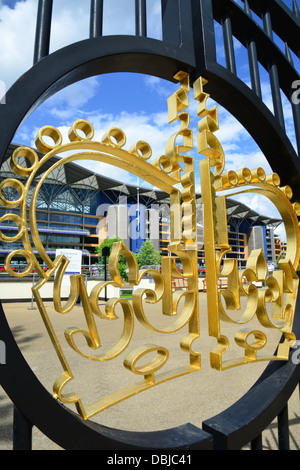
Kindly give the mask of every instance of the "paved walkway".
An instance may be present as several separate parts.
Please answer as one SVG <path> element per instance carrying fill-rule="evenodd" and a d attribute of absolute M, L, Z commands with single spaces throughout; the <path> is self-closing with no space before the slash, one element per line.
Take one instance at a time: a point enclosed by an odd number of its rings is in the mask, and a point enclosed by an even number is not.
<path fill-rule="evenodd" d="M 136 431 L 146 431 L 170 428 L 189 422 L 199 427 L 203 421 L 222 411 L 234 403 L 252 386 L 267 365 L 263 362 L 235 368 L 220 372 L 210 369 L 209 352 L 215 347 L 216 341 L 207 334 L 206 295 L 201 293 L 199 297 L 200 301 L 200 320 L 201 334 L 196 347 L 201 352 L 202 360 L 201 371 L 162 384 L 104 411 L 92 419 L 107 426 Z M 51 392 L 54 379 L 61 373 L 61 368 L 38 311 L 30 309 L 30 303 L 24 304 L 4 304 L 4 310 L 14 335 L 25 358 L 43 385 Z M 106 394 L 113 390 L 120 382 L 125 383 L 132 375 L 122 367 L 122 362 L 126 353 L 114 361 L 113 374 L 109 376 L 108 367 L 110 362 L 100 363 L 85 360 L 68 349 L 68 359 L 75 372 L 81 370 L 80 366 L 84 366 L 84 375 L 71 385 L 77 387 L 86 401 L 90 402 L 99 398 L 99 384 Z M 158 340 L 153 331 L 143 329 L 136 321 L 133 346 L 148 343 L 165 344 L 170 353 L 170 364 L 186 359 L 186 354 L 179 351 L 178 344 L 182 336 L 182 331 L 169 335 L 159 335 Z M 0 450 L 12 450 L 12 403 L 0 387 Z M 85 326 L 81 306 L 76 306 L 71 315 L 59 315 L 52 310 L 51 303 L 46 303 L 56 331 L 62 333 L 68 326 Z M 297 388 L 289 402 L 290 434 L 291 449 L 300 449 L 299 392 Z M 98 326 L 103 347 L 108 347 L 116 341 L 123 326 L 120 315 L 120 321 L 110 322 L 99 320 Z M 33 450 L 55 450 L 60 448 L 34 428 L 33 437 Z M 275 421 L 264 433 L 263 440 L 264 449 L 278 448 L 277 425 Z M 161 318 L 156 308 L 149 309 L 149 318 L 158 328 L 162 326 Z M 231 324 L 226 324 L 223 331 L 230 338 L 235 330 Z M 277 340 L 276 334 L 268 347 L 273 352 Z M 174 321 L 170 318 L 164 318 L 164 322 Z"/>

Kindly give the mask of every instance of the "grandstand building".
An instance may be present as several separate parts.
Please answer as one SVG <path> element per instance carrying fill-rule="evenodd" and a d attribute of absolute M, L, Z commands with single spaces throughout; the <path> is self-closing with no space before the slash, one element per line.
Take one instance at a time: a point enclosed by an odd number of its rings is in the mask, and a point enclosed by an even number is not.
<path fill-rule="evenodd" d="M 133 252 L 137 252 L 145 239 L 149 239 L 162 254 L 167 254 L 170 234 L 170 215 L 168 195 L 161 191 L 125 184 L 92 172 L 74 163 L 68 163 L 56 168 L 44 182 L 38 196 L 36 215 L 40 238 L 49 256 L 55 258 L 57 248 L 77 249 L 82 251 L 84 264 L 92 264 L 99 259 L 94 249 L 107 237 L 119 236 Z M 237 258 L 241 267 L 245 266 L 249 254 L 253 248 L 262 248 L 268 261 L 273 263 L 285 251 L 285 246 L 276 235 L 276 228 L 283 222 L 279 219 L 272 219 L 259 214 L 237 201 L 226 198 L 229 238 L 232 251 L 225 256 Z M 198 223 L 197 232 L 199 266 L 204 265 L 203 234 L 203 227 L 201 223 L 201 194 L 197 198 Z M 0 171 L 0 182 L 8 178 L 16 178 L 10 167 L 10 158 L 17 145 L 11 143 Z M 8 253 L 21 247 L 20 242 L 10 243 L 0 242 L 0 265 L 3 264 Z M 0 224 L 0 230 L 7 236 L 11 236 L 19 229 L 11 222 L 4 219 Z M 58 161 L 58 157 L 52 157 L 43 167 L 44 172 Z M 12 188 L 2 188 L 4 196 L 7 200 L 14 195 L 8 195 Z M 11 209 L 7 210 L 0 207 L 0 218 L 8 212 L 15 212 Z M 38 174 L 35 185 L 44 173 Z"/>

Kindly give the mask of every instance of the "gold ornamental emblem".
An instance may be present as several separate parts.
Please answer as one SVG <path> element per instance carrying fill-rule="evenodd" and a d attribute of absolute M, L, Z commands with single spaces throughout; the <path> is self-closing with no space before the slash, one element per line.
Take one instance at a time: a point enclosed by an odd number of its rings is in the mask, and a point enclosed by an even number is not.
<path fill-rule="evenodd" d="M 195 158 L 187 154 L 193 149 L 193 133 L 190 128 L 189 101 L 190 88 L 189 77 L 184 71 L 175 75 L 180 87 L 168 100 L 169 124 L 178 121 L 178 130 L 167 141 L 164 155 L 150 161 L 152 152 L 148 142 L 140 141 L 126 150 L 126 136 L 120 128 L 111 128 L 99 142 L 94 140 L 93 126 L 85 120 L 77 120 L 69 131 L 69 142 L 63 144 L 60 130 L 50 126 L 42 127 L 36 139 L 36 147 L 44 156 L 40 159 L 32 148 L 20 147 L 11 156 L 11 168 L 17 177 L 4 180 L 0 185 L 0 204 L 15 212 L 3 215 L 0 222 L 11 221 L 17 225 L 18 231 L 14 237 L 8 237 L 0 232 L 0 240 L 7 242 L 22 242 L 23 248 L 11 252 L 6 259 L 6 270 L 12 277 L 26 276 L 34 268 L 39 277 L 32 290 L 38 308 L 62 368 L 53 386 L 54 397 L 68 404 L 74 404 L 82 417 L 87 419 L 125 399 L 168 380 L 201 370 L 201 354 L 195 344 L 201 344 L 198 278 L 197 221 L 195 182 Z M 215 134 L 219 127 L 217 106 L 207 109 L 208 94 L 204 91 L 206 80 L 201 77 L 193 83 L 194 98 L 198 103 L 197 113 L 199 117 L 197 143 L 200 162 L 201 195 L 203 208 L 205 261 L 206 269 L 208 335 L 216 339 L 216 345 L 210 354 L 211 367 L 220 371 L 257 361 L 288 360 L 290 349 L 296 339 L 293 333 L 293 323 L 299 280 L 297 274 L 300 251 L 298 216 L 300 212 L 298 203 L 291 204 L 292 192 L 289 186 L 281 187 L 279 176 L 275 173 L 268 175 L 260 168 L 253 170 L 247 168 L 225 172 L 225 156 L 221 145 Z M 50 259 L 40 238 L 36 216 L 38 195 L 47 177 L 57 168 L 67 163 L 84 159 L 107 163 L 130 172 L 169 195 L 171 216 L 170 239 L 168 250 L 171 255 L 162 259 L 161 272 L 152 269 L 139 270 L 136 258 L 123 242 L 115 242 L 109 260 L 110 281 L 97 282 L 89 294 L 82 274 L 72 275 L 69 299 L 64 305 L 61 298 L 62 282 L 69 260 L 63 255 Z M 278 262 L 279 269 L 269 276 L 265 255 L 261 249 L 250 252 L 245 269 L 239 269 L 236 259 L 225 257 L 231 250 L 229 242 L 226 209 L 226 196 L 250 192 L 262 194 L 270 200 L 280 213 L 287 235 L 287 248 L 285 257 Z M 132 382 L 88 404 L 71 388 L 75 378 L 64 348 L 70 348 L 85 361 L 94 362 L 96 381 L 101 366 L 124 354 L 123 366 L 132 374 Z M 70 325 L 64 332 L 64 340 L 59 339 L 42 298 L 41 290 L 54 274 L 53 305 L 56 314 L 70 318 Z M 98 300 L 109 285 L 118 288 L 125 287 L 117 265 L 120 255 L 124 256 L 128 265 L 128 283 L 135 287 L 131 301 L 118 297 L 109 298 L 103 306 Z M 110 321 L 111 329 L 119 318 L 116 312 L 122 311 L 124 319 L 120 338 L 107 349 L 103 350 L 103 325 Z M 170 367 L 168 348 L 162 343 L 162 338 L 177 334 L 178 344 L 186 363 L 180 367 Z M 161 315 L 170 318 L 166 327 L 154 325 L 145 304 L 161 306 Z M 273 330 L 279 330 L 284 336 L 274 355 L 264 353 L 268 338 Z M 151 344 L 133 346 L 137 324 L 151 330 Z M 85 327 L 72 326 L 72 314 L 79 295 Z M 226 324 L 236 325 L 234 342 L 240 353 L 227 355 L 232 345 L 226 334 Z M 28 265 L 22 273 L 16 273 L 12 268 L 12 260 L 17 255 L 24 256 Z M 172 277 L 187 279 L 187 289 L 172 291 Z M 4 188 L 14 188 L 19 197 L 13 201 L 5 198 Z M 142 282 L 146 275 L 153 280 L 152 287 L 142 288 Z M 19 157 L 26 157 L 31 167 L 20 166 Z M 46 165 L 53 156 L 61 157 L 53 166 Z M 219 279 L 226 279 L 226 288 L 220 289 Z M 183 264 L 182 272 L 176 267 L 176 258 Z M 53 146 L 46 143 L 45 135 L 52 138 Z M 36 185 L 32 184 L 38 172 L 40 176 Z M 152 359 L 145 363 L 145 358 L 149 353 Z M 46 271 L 40 264 L 39 258 L 47 267 Z M 154 340 L 156 333 L 160 340 Z"/>

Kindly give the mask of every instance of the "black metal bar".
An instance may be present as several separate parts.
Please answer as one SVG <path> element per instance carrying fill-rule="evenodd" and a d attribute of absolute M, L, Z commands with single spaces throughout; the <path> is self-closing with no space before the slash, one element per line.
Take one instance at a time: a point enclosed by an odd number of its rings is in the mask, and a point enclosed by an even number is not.
<path fill-rule="evenodd" d="M 268 69 L 269 73 L 272 96 L 274 109 L 274 114 L 283 129 L 285 129 L 285 123 L 283 110 L 280 89 L 280 85 L 277 65 L 271 57 L 270 60 Z M 263 15 L 263 21 L 264 29 L 268 37 L 273 41 L 273 35 L 271 17 L 269 9 L 265 9 Z"/>
<path fill-rule="evenodd" d="M 293 60 L 291 54 L 287 43 L 285 43 L 285 54 L 287 59 L 292 66 L 294 66 Z"/>
<path fill-rule="evenodd" d="M 90 38 L 99 37 L 97 36 L 102 36 L 103 32 L 103 0 L 91 0 L 90 17 Z"/>
<path fill-rule="evenodd" d="M 293 103 L 292 101 L 292 108 L 294 124 L 295 134 L 297 147 L 298 153 L 299 158 L 300 156 L 300 103 Z"/>
<path fill-rule="evenodd" d="M 147 17 L 146 4 L 146 0 L 135 0 L 135 9 L 136 29 L 136 36 L 141 36 L 146 37 L 147 35 Z"/>
<path fill-rule="evenodd" d="M 273 41 L 273 34 L 271 16 L 270 11 L 267 9 L 265 9 L 262 16 L 264 29 L 269 38 L 271 38 Z"/>
<path fill-rule="evenodd" d="M 252 89 L 260 99 L 262 99 L 262 95 L 261 86 L 260 76 L 258 64 L 257 51 L 256 44 L 254 40 L 250 40 L 247 46 L 249 62 L 250 76 Z"/>
<path fill-rule="evenodd" d="M 32 442 L 32 422 L 50 438 L 69 449 L 110 449 L 133 449 L 140 448 L 165 449 L 184 448 L 211 448 L 211 435 L 191 425 L 185 425 L 175 429 L 153 433 L 136 433 L 111 429 L 92 422 L 84 422 L 52 397 L 39 382 L 25 361 L 14 340 L 0 304 L 0 329 L 9 348 L 10 365 L 1 367 L 1 385 L 20 407 L 14 409 L 14 449 L 30 449 Z M 188 56 L 177 48 L 144 38 L 128 37 L 121 42 L 116 38 L 95 38 L 87 43 L 92 47 L 87 47 L 84 41 L 69 47 L 66 55 L 63 50 L 37 64 L 34 70 L 30 69 L 9 91 L 7 108 L 0 110 L 0 120 L 3 130 L 0 140 L 4 144 L 0 146 L 1 152 L 5 151 L 23 117 L 51 94 L 78 80 L 101 73 L 121 71 L 145 72 L 171 80 L 175 72 L 183 68 L 189 72 L 194 71 L 193 53 Z M 194 29 L 198 27 L 197 35 L 202 36 L 198 46 L 197 71 L 204 69 L 205 75 L 213 92 L 212 97 L 221 97 L 229 110 L 242 117 L 263 147 L 272 144 L 270 156 L 280 159 L 279 167 L 285 169 L 289 180 L 299 181 L 299 168 L 289 157 L 290 153 L 278 124 L 273 116 L 271 121 L 254 93 L 228 70 L 213 62 L 215 49 L 211 0 L 162 0 L 164 39 L 172 45 L 181 46 L 190 35 L 192 21 L 189 17 L 191 5 L 203 15 L 193 18 Z M 281 448 L 286 448 L 287 406 L 282 410 L 282 404 L 286 402 L 299 381 L 300 370 L 292 361 L 280 365 L 279 361 L 266 369 L 265 374 L 242 399 L 220 415 L 206 422 L 205 427 L 220 441 L 220 447 L 232 448 L 239 447 L 252 440 L 252 447 L 258 446 L 260 437 L 253 438 L 268 425 L 281 410 L 278 418 Z M 93 1 L 93 35 L 99 31 L 99 17 L 95 10 L 102 2 Z M 300 333 L 299 317 L 300 309 L 298 300 L 296 311 L 294 332 L 297 338 Z M 50 27 L 52 22 L 43 21 L 43 14 L 39 12 L 38 25 L 41 31 L 42 25 Z M 43 6 L 52 5 L 52 2 L 39 1 L 40 12 Z M 281 153 L 277 142 L 281 142 L 286 154 Z M 231 30 L 227 28 L 228 37 L 232 38 Z M 273 58 L 274 62 L 280 71 L 280 64 Z M 235 23 L 230 15 L 230 27 Z M 39 37 L 35 44 L 42 46 Z M 35 407 L 32 406 L 32 397 L 35 397 Z M 277 5 L 278 0 L 271 0 Z M 19 374 L 12 374 L 17 369 Z M 256 37 L 255 42 L 261 46 Z M 229 10 L 231 15 L 234 7 Z M 208 26 L 203 24 L 208 20 Z M 264 124 L 268 126 L 267 133 Z"/>
<path fill-rule="evenodd" d="M 293 14 L 294 14 L 296 19 L 299 20 L 300 20 L 300 14 L 298 6 L 296 0 L 293 0 Z"/>
<path fill-rule="evenodd" d="M 213 64 L 217 62 L 216 44 L 215 35 L 213 9 L 212 0 L 197 0 L 192 2 L 192 11 L 193 29 L 195 50 L 196 66 L 195 72 L 192 75 L 191 80 L 196 79 L 199 75 L 203 75 L 208 66 L 209 62 Z"/>
<path fill-rule="evenodd" d="M 192 13 L 192 7 L 195 0 L 161 0 L 162 26 L 162 34 L 164 42 L 183 50 L 187 61 L 195 62 L 195 49 L 193 29 L 192 24 L 194 19 Z M 199 16 L 195 19 L 198 23 L 198 27 L 200 27 L 200 20 Z"/>
<path fill-rule="evenodd" d="M 290 95 L 291 85 L 294 81 L 299 80 L 299 75 L 292 64 L 290 64 L 286 56 L 279 48 L 273 40 L 264 31 L 248 14 L 232 0 L 223 0 L 220 2 L 214 0 L 214 19 L 221 24 L 224 11 L 230 11 L 230 15 L 233 34 L 246 48 L 249 39 L 254 39 L 257 46 L 257 56 L 259 62 L 268 72 L 271 58 L 277 66 L 280 84 L 280 88 L 290 101 Z M 251 5 L 251 0 L 248 0 L 249 5 Z M 272 28 L 273 26 L 273 15 L 272 17 Z M 298 27 L 298 36 L 300 36 Z"/>
<path fill-rule="evenodd" d="M 13 425 L 13 450 L 32 450 L 32 431 L 33 425 L 23 414 L 16 406 L 14 406 Z"/>
<path fill-rule="evenodd" d="M 288 404 L 286 404 L 278 416 L 278 432 L 279 450 L 288 450 L 290 449 L 289 440 L 289 427 L 288 408 Z"/>
<path fill-rule="evenodd" d="M 107 259 L 109 258 L 110 254 L 110 247 L 106 246 L 102 248 L 102 255 L 104 258 L 104 280 L 106 283 L 107 279 Z M 107 295 L 107 288 L 105 285 L 105 301 L 107 301 L 108 300 Z"/>
<path fill-rule="evenodd" d="M 300 156 L 300 103 L 294 101 L 293 95 L 295 91 L 293 88 L 291 91 L 291 95 L 290 99 L 292 108 L 294 122 L 295 134 L 298 152 L 298 156 Z M 293 67 L 294 65 L 293 60 L 288 46 L 287 43 L 285 47 L 286 51 L 286 56 L 289 62 Z"/>
<path fill-rule="evenodd" d="M 202 423 L 202 429 L 214 436 L 214 448 L 224 449 L 226 444 L 227 450 L 235 450 L 240 449 L 245 445 L 255 439 L 258 434 L 263 432 L 272 422 L 278 416 L 279 412 L 292 395 L 299 382 L 300 370 L 300 366 L 290 360 L 285 363 L 280 361 L 271 361 L 255 384 L 249 390 L 244 396 L 233 405 L 218 415 Z M 300 332 L 300 322 L 295 316 L 295 321 L 293 329 L 296 338 Z M 300 293 L 298 293 L 295 312 L 300 312 Z M 287 419 L 286 410 L 283 410 L 279 419 L 282 423 Z"/>
<path fill-rule="evenodd" d="M 294 12 L 281 0 L 271 0 L 267 2 L 269 10 L 272 16 L 272 30 L 281 38 L 283 42 L 287 42 L 294 53 L 300 57 L 299 36 L 299 31 L 300 19 L 297 12 L 298 8 Z M 265 2 L 257 0 L 248 0 L 251 10 L 256 13 L 260 17 L 262 17 L 265 4 Z"/>
<path fill-rule="evenodd" d="M 231 71 L 232 73 L 236 75 L 237 74 L 235 57 L 233 39 L 231 23 L 230 15 L 227 12 L 222 19 L 222 24 L 224 43 L 225 53 L 226 65 L 227 69 Z"/>
<path fill-rule="evenodd" d="M 195 56 L 195 48 L 193 31 L 192 24 L 193 20 L 192 15 L 192 5 L 195 0 L 179 0 L 179 16 L 181 32 L 182 45 L 183 45 L 186 51 L 189 51 L 190 56 Z M 198 16 L 198 24 L 200 24 L 200 19 Z"/>
<path fill-rule="evenodd" d="M 179 11 L 179 0 L 162 0 L 161 3 L 162 20 L 163 36 L 163 41 L 176 46 L 180 46 L 182 41 L 182 37 L 181 33 Z"/>
<path fill-rule="evenodd" d="M 37 16 L 36 33 L 35 39 L 34 54 L 34 64 L 41 60 L 41 59 L 49 54 L 50 40 L 51 24 L 53 5 L 53 0 L 39 0 Z"/>
<path fill-rule="evenodd" d="M 247 42 L 247 47 L 249 64 L 251 83 L 252 89 L 261 100 L 262 96 L 260 76 L 258 64 L 257 50 L 256 43 L 252 36 L 250 36 Z M 248 1 L 249 0 L 245 0 L 244 4 L 246 13 L 251 19 L 252 16 Z"/>
<path fill-rule="evenodd" d="M 282 128 L 285 129 L 285 123 L 282 103 L 280 89 L 280 85 L 277 65 L 273 63 L 274 64 L 271 64 L 269 68 L 269 72 L 271 88 L 273 102 L 274 110 L 275 117 L 277 118 Z"/>
<path fill-rule="evenodd" d="M 251 443 L 251 450 L 262 450 L 262 434 L 259 434 Z"/>

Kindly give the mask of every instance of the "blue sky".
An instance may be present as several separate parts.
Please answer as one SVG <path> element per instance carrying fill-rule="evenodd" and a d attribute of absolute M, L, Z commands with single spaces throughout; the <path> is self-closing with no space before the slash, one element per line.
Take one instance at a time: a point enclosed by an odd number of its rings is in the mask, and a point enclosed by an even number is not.
<path fill-rule="evenodd" d="M 93 77 L 73 85 L 61 91 L 38 108 L 19 129 L 14 141 L 23 145 L 34 145 L 34 139 L 38 129 L 47 124 L 58 127 L 66 138 L 69 128 L 76 119 L 83 118 L 91 122 L 95 130 L 95 139 L 100 138 L 112 126 L 120 127 L 126 134 L 128 148 L 139 140 L 145 140 L 152 146 L 153 157 L 162 156 L 167 139 L 174 131 L 177 124 L 170 126 L 167 120 L 167 98 L 179 87 L 171 83 L 149 76 L 123 73 Z M 0 0 L 0 59 L 1 69 L 0 78 L 7 90 L 21 74 L 31 67 L 34 41 L 37 0 Z M 254 169 L 261 165 L 268 174 L 271 169 L 263 154 L 243 127 L 226 110 L 219 106 L 220 129 L 216 134 L 225 150 L 226 160 L 226 168 L 236 170 L 244 166 Z M 89 0 L 54 0 L 51 52 L 71 43 L 88 37 L 89 21 Z M 134 0 L 105 0 L 105 12 L 104 34 L 134 34 Z M 156 39 L 160 39 L 160 0 L 148 0 L 148 35 Z M 136 184 L 136 177 L 110 166 L 84 163 L 93 171 L 98 172 L 118 180 Z M 239 77 L 246 83 L 250 82 L 247 61 L 247 54 L 243 46 L 236 41 L 235 46 Z M 263 202 L 255 195 L 251 201 L 251 207 L 261 213 L 277 217 L 278 213 L 265 198 Z M 264 102 L 272 109 L 272 102 L 269 82 L 265 71 L 260 68 Z M 197 123 L 196 106 L 191 91 L 190 99 L 191 126 L 194 130 L 195 146 L 194 156 L 199 159 L 196 148 Z M 283 97 L 286 123 L 290 139 L 294 145 L 295 140 L 290 107 Z M 221 28 L 216 25 L 218 44 L 218 61 L 224 65 L 224 53 L 219 44 L 222 38 Z M 300 69 L 299 60 L 293 55 L 296 68 Z M 239 198 L 249 205 L 249 197 L 243 196 Z M 199 173 L 197 173 L 197 188 L 200 192 Z M 286 4 L 291 8 L 293 0 L 285 0 Z M 284 50 L 284 45 L 278 40 L 278 46 Z"/>

